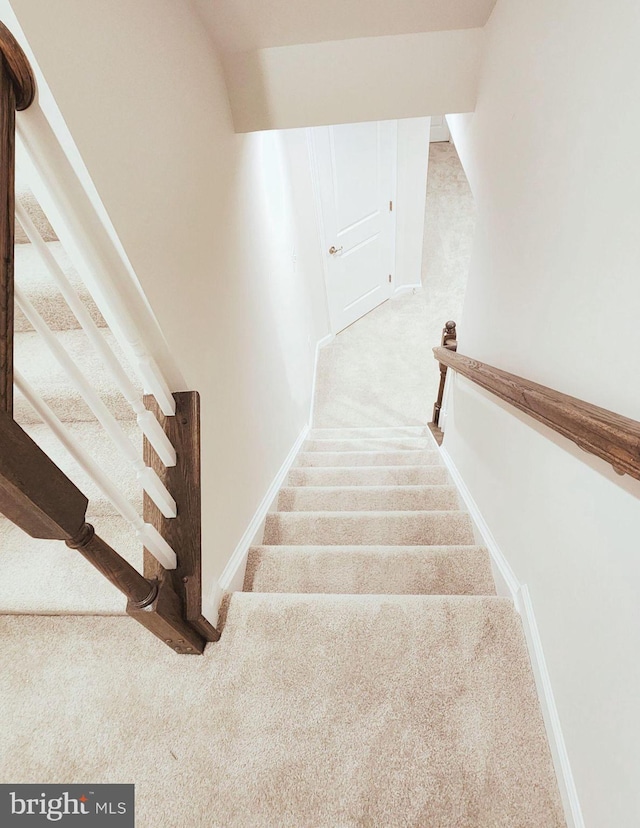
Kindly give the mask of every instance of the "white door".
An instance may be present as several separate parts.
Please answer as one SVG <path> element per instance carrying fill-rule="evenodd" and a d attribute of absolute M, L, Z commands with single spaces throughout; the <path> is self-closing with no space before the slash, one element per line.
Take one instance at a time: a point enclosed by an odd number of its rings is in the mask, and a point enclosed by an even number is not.
<path fill-rule="evenodd" d="M 391 207 L 394 198 L 396 171 L 397 121 L 319 127 L 311 130 L 316 161 L 329 311 L 333 333 L 337 333 L 386 300 L 391 296 L 395 253 L 395 212 Z"/>

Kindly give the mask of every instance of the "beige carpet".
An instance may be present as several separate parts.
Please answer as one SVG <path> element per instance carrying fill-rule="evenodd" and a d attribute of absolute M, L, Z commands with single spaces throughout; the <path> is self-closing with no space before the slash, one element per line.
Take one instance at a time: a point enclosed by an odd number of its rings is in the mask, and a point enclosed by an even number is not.
<path fill-rule="evenodd" d="M 0 651 L 0 782 L 135 782 L 138 826 L 152 828 L 560 828 L 564 822 L 520 619 L 509 600 L 496 596 L 489 555 L 481 545 L 425 423 L 430 409 L 432 361 L 422 358 L 432 345 L 425 341 L 425 294 L 386 304 L 348 330 L 325 354 L 317 402 L 319 424 L 302 448 L 267 520 L 261 545 L 250 550 L 244 591 L 226 597 L 221 616 L 222 638 L 201 657 L 179 657 L 128 618 L 0 616 L 2 644 Z M 74 420 L 82 419 L 76 398 L 70 394 L 57 402 Z M 384 351 L 376 351 L 381 325 L 389 334 Z"/>
<path fill-rule="evenodd" d="M 15 185 L 16 197 L 26 209 L 38 230 L 45 241 L 57 241 L 57 236 L 34 195 L 31 191 L 27 180 L 22 174 L 19 165 L 16 171 Z M 29 244 L 29 240 L 20 225 L 16 223 L 15 232 L 15 241 L 16 245 Z"/>
<path fill-rule="evenodd" d="M 7 617 L 0 621 L 4 658 L 11 668 L 0 673 L 3 715 L 0 721 L 0 780 L 14 782 L 136 782 L 137 825 L 144 828 L 406 828 L 549 828 L 562 825 L 545 747 L 539 738 L 540 718 L 519 621 L 507 601 L 493 597 L 441 598 L 419 596 L 245 595 L 233 597 L 222 639 L 200 658 L 178 658 L 128 619 Z"/>

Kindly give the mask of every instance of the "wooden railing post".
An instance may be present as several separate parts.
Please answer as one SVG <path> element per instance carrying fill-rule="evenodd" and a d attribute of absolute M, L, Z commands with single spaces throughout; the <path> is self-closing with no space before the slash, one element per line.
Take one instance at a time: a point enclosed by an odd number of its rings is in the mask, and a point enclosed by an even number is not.
<path fill-rule="evenodd" d="M 178 553 L 177 570 L 161 575 L 155 556 L 145 553 L 144 573 L 148 578 L 158 577 L 177 593 L 184 609 L 183 616 L 207 641 L 216 642 L 221 634 L 202 614 L 201 527 L 201 500 L 200 401 L 198 392 L 188 391 L 173 394 L 177 410 L 174 417 L 165 417 L 153 396 L 144 396 L 145 405 L 154 413 L 176 450 L 177 460 L 175 466 L 167 467 L 162 463 L 148 440 L 144 439 L 144 459 L 146 464 L 155 470 L 167 487 L 175 496 L 179 506 L 177 518 L 165 519 L 148 495 L 144 495 L 143 515 L 145 522 L 154 526 L 160 534 Z"/>
<path fill-rule="evenodd" d="M 15 189 L 14 181 L 15 159 L 15 96 L 12 82 L 4 57 L 0 61 L 0 256 L 0 408 L 11 416 L 13 411 L 13 340 L 14 318 L 14 213 Z"/>
<path fill-rule="evenodd" d="M 429 426 L 438 444 L 441 444 L 443 435 L 439 427 L 439 422 L 444 393 L 447 370 L 447 366 L 440 362 L 440 381 L 436 400 L 434 404 L 432 419 Z M 453 321 L 447 321 L 442 331 L 441 346 L 453 351 L 457 350 L 457 338 L 456 323 Z"/>
<path fill-rule="evenodd" d="M 35 97 L 35 80 L 29 63 L 21 48 L 4 24 L 0 23 L 0 409 L 11 416 L 13 411 L 13 343 L 14 321 L 14 262 L 15 190 L 15 111 L 27 108 Z"/>

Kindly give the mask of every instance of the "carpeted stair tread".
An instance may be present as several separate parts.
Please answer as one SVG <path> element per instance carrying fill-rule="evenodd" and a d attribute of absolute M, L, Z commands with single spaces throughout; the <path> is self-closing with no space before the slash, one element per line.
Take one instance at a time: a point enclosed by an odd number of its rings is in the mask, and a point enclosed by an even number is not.
<path fill-rule="evenodd" d="M 80 328 L 79 324 L 50 275 L 37 250 L 30 244 L 18 244 L 15 250 L 15 278 L 17 283 L 34 305 L 36 309 L 52 329 L 57 331 Z M 106 323 L 84 283 L 72 265 L 60 242 L 48 242 L 48 248 L 53 254 L 77 292 L 98 327 L 106 327 Z M 32 326 L 16 305 L 15 318 L 15 331 L 33 331 Z"/>
<path fill-rule="evenodd" d="M 495 594 L 495 589 L 489 555 L 486 549 L 475 546 L 413 547 L 391 546 L 296 546 L 258 546 L 250 549 L 243 590 L 256 592 L 418 594 L 452 595 Z"/>
<path fill-rule="evenodd" d="M 402 438 L 427 437 L 428 429 L 424 426 L 404 426 L 399 427 L 329 428 L 312 428 L 308 435 L 308 439 L 317 440 L 361 439 Z"/>
<path fill-rule="evenodd" d="M 297 467 L 290 470 L 287 479 L 287 486 L 359 486 L 440 485 L 450 483 L 451 479 L 445 465 L 420 465 L 416 466 L 403 465 L 395 466 L 320 467 Z"/>
<path fill-rule="evenodd" d="M 142 513 L 142 489 L 137 480 L 135 471 L 97 422 L 64 423 L 75 444 L 84 449 L 116 486 L 119 491 Z M 99 515 L 113 515 L 118 513 L 92 480 L 76 463 L 50 429 L 45 424 L 28 424 L 23 428 L 29 435 L 78 487 L 89 500 L 88 515 L 92 517 Z M 135 421 L 122 421 L 120 425 L 136 447 L 141 458 L 143 439 Z"/>
<path fill-rule="evenodd" d="M 424 437 L 400 437 L 341 439 L 330 440 L 326 439 L 307 439 L 303 445 L 302 451 L 346 452 L 379 451 L 423 450 L 432 448 L 431 443 Z"/>
<path fill-rule="evenodd" d="M 368 596 L 292 595 L 237 593 L 232 596 L 222 637 L 199 658 L 180 658 L 130 618 L 2 617 L 4 707 L 0 727 L 0 775 L 12 782 L 91 782 L 136 781 L 137 821 L 141 826 L 223 826 L 227 828 L 336 828 L 340 826 L 427 826 L 435 828 L 561 828 L 564 822 L 520 620 L 509 601 L 494 597 Z M 207 779 L 194 797 L 193 779 Z M 153 760 L 140 761 L 140 745 Z M 158 798 L 173 779 L 168 798 Z"/>
<path fill-rule="evenodd" d="M 470 517 L 465 511 L 419 511 L 415 512 L 283 512 L 267 514 L 263 545 L 409 545 L 463 545 L 475 543 Z"/>
<path fill-rule="evenodd" d="M 15 193 L 17 201 L 22 205 L 39 232 L 44 241 L 57 241 L 57 236 L 42 208 L 25 180 L 22 180 L 21 171 L 18 167 L 16 171 Z M 15 224 L 15 244 L 18 246 L 29 244 L 29 240 L 22 228 L 17 218 Z"/>
<path fill-rule="evenodd" d="M 460 500 L 455 486 L 440 485 L 442 486 L 378 486 L 324 487 L 285 487 L 280 490 L 278 501 L 278 511 L 357 511 L 450 510 L 460 510 Z"/>
<path fill-rule="evenodd" d="M 38 334 L 34 332 L 22 332 L 15 335 L 15 366 L 63 421 L 94 421 L 93 415 L 51 352 L 43 344 Z M 86 377 L 115 417 L 121 420 L 134 419 L 134 412 L 121 393 L 108 370 L 82 330 L 58 331 L 56 337 L 80 367 Z M 21 394 L 16 391 L 14 417 L 20 424 L 39 422 L 38 418 Z M 142 390 L 133 371 L 110 330 L 104 329 L 105 340 L 111 345 L 141 394 Z"/>
<path fill-rule="evenodd" d="M 333 466 L 375 466 L 418 465 L 422 464 L 431 465 L 436 465 L 442 462 L 438 450 L 416 450 L 382 451 L 364 450 L 366 451 L 346 451 L 334 452 L 312 451 L 300 451 L 294 463 L 294 467 Z"/>
<path fill-rule="evenodd" d="M 2 566 L 2 576 L 0 580 L 0 613 L 108 614 L 124 613 L 126 602 L 123 595 L 76 550 L 69 549 L 64 542 L 33 539 L 7 520 L 0 518 L 0 559 Z M 134 531 L 120 517 L 97 517 L 93 523 L 97 534 L 140 571 L 142 567 L 143 551 Z"/>

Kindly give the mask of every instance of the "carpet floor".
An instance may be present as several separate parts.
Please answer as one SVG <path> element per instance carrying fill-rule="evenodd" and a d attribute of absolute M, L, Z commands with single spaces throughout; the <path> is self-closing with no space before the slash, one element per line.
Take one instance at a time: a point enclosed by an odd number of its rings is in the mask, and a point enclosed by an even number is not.
<path fill-rule="evenodd" d="M 180 659 L 127 619 L 8 617 L 1 619 L 4 655 L 13 667 L 0 675 L 4 711 L 0 724 L 0 780 L 13 782 L 136 782 L 137 826 L 169 828 L 315 828 L 405 826 L 428 828 L 552 828 L 562 822 L 519 619 L 507 600 L 495 597 L 279 595 L 247 593 L 232 596 L 221 641 L 200 658 Z"/>

